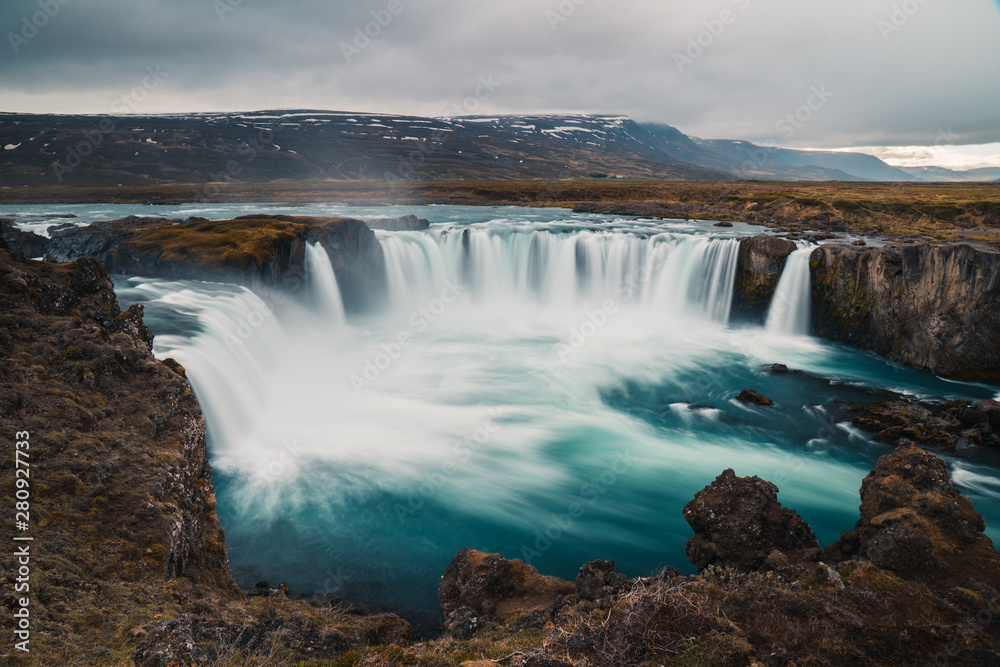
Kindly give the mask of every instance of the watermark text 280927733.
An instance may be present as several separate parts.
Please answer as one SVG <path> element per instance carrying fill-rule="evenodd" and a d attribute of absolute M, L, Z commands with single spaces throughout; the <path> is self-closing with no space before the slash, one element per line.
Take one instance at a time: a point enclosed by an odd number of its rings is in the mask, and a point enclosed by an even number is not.
<path fill-rule="evenodd" d="M 30 494 L 31 488 L 30 465 L 30 432 L 20 431 L 15 434 L 14 460 L 15 472 L 14 499 L 14 521 L 16 530 L 13 538 L 14 560 L 14 639 L 15 649 L 30 653 L 30 570 L 32 537 L 27 534 L 30 527 Z"/>

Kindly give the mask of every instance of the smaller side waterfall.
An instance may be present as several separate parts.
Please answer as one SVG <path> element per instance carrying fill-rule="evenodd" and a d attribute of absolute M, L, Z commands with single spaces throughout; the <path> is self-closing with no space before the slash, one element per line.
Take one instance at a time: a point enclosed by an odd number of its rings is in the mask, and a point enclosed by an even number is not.
<path fill-rule="evenodd" d="M 345 312 L 341 294 L 328 254 L 324 248 L 318 243 L 309 243 L 306 248 L 306 268 L 313 300 L 317 307 L 321 317 L 335 324 L 343 324 L 346 320 Z"/>
<path fill-rule="evenodd" d="M 805 336 L 809 334 L 811 303 L 811 289 L 810 256 L 816 246 L 805 246 L 794 251 L 788 258 L 770 307 L 766 324 L 766 331 L 771 334 L 789 336 Z"/>

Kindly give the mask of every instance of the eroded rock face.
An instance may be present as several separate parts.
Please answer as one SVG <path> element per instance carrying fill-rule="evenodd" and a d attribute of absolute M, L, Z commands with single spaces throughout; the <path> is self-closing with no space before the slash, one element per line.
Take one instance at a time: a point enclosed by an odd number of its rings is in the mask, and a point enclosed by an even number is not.
<path fill-rule="evenodd" d="M 785 265 L 787 258 L 797 247 L 794 242 L 771 235 L 762 234 L 751 238 L 741 239 L 737 265 L 736 283 L 734 291 L 732 310 L 734 315 L 761 321 L 765 318 Z"/>
<path fill-rule="evenodd" d="M 49 239 L 31 232 L 25 232 L 14 227 L 8 219 L 0 219 L 0 238 L 7 249 L 21 253 L 30 258 L 41 257 L 45 254 Z"/>
<path fill-rule="evenodd" d="M 861 516 L 855 529 L 858 556 L 907 579 L 941 587 L 958 585 L 969 578 L 995 586 L 1000 585 L 1000 558 L 989 539 L 983 535 L 985 523 L 970 501 L 955 490 L 946 462 L 904 440 L 894 452 L 881 458 L 875 468 L 864 480 L 861 490 Z"/>
<path fill-rule="evenodd" d="M 500 621 L 504 621 L 538 610 L 547 610 L 553 607 L 561 597 L 574 593 L 576 589 L 573 583 L 553 577 L 543 576 L 534 568 L 518 560 L 508 560 L 497 554 L 487 554 L 471 549 L 465 549 L 457 554 L 441 579 L 438 589 L 438 598 L 444 613 L 448 615 L 462 607 L 468 607 L 479 613 Z"/>
<path fill-rule="evenodd" d="M 729 566 L 741 571 L 755 571 L 766 567 L 766 560 L 794 563 L 812 560 L 819 552 L 819 545 L 813 531 L 797 513 L 781 506 L 777 499 L 778 490 L 775 485 L 757 477 L 737 477 L 733 469 L 728 469 L 706 488 L 696 494 L 694 499 L 684 507 L 683 514 L 696 535 L 688 540 L 686 551 L 691 563 L 701 571 L 710 565 Z"/>
<path fill-rule="evenodd" d="M 887 245 L 881 248 L 831 244 L 819 247 L 812 255 L 813 294 L 813 333 L 869 350 L 903 364 L 948 377 L 983 380 L 1000 380 L 1000 314 L 1000 253 L 964 244 L 933 246 L 926 244 Z"/>

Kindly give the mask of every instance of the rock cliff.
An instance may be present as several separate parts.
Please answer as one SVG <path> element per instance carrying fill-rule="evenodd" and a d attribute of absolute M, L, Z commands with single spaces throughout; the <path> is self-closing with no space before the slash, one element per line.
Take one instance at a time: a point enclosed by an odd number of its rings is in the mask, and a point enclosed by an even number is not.
<path fill-rule="evenodd" d="M 975 380 L 1000 380 L 1000 291 L 1000 253 L 965 244 L 933 246 L 928 244 L 889 245 L 879 248 L 829 244 L 816 249 L 811 258 L 814 333 L 869 350 L 896 362 L 947 377 Z"/>
<path fill-rule="evenodd" d="M 784 268 L 787 258 L 797 247 L 794 242 L 772 235 L 762 234 L 757 236 L 741 239 L 737 264 L 737 275 L 734 291 L 732 311 L 734 316 L 761 322 L 766 319 L 767 312 Z"/>
<path fill-rule="evenodd" d="M 1000 292 L 1000 253 L 967 244 L 932 245 L 927 243 L 893 244 L 877 247 L 832 243 L 819 246 L 811 256 L 812 294 L 812 333 L 879 354 L 900 364 L 952 378 L 985 381 L 1000 380 Z M 732 313 L 760 322 L 766 315 L 788 255 L 796 248 L 792 242 L 766 234 L 741 241 Z"/>
<path fill-rule="evenodd" d="M 385 266 L 381 246 L 372 231 L 362 221 L 346 218 L 252 215 L 225 221 L 210 221 L 194 218 L 183 220 L 129 217 L 114 221 L 97 222 L 85 227 L 68 226 L 52 230 L 45 257 L 48 261 L 67 262 L 86 256 L 96 256 L 109 272 L 172 279 L 190 279 L 226 282 L 250 286 L 263 285 L 296 289 L 305 280 L 305 249 L 307 243 L 318 242 L 327 251 L 343 295 L 345 306 L 353 310 L 363 309 L 384 291 Z"/>

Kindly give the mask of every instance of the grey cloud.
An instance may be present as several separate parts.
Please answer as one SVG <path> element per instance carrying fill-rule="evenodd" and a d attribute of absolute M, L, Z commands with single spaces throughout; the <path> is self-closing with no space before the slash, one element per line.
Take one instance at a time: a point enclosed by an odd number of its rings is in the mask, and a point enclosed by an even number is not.
<path fill-rule="evenodd" d="M 668 123 L 692 134 L 713 138 L 778 139 L 787 145 L 816 146 L 932 144 L 947 127 L 961 144 L 1000 141 L 995 109 L 1000 108 L 1000 4 L 993 2 L 950 4 L 925 0 L 887 40 L 877 21 L 890 19 L 894 3 L 886 0 L 714 0 L 698 3 L 675 0 L 531 0 L 399 0 L 402 10 L 377 30 L 369 45 L 345 59 L 342 46 L 387 10 L 390 0 L 323 2 L 316 0 L 217 0 L 234 5 L 220 17 L 215 0 L 69 0 L 37 35 L 15 55 L 6 38 L 0 46 L 0 98 L 8 111 L 107 113 L 109 102 L 141 80 L 145 66 L 159 65 L 171 73 L 167 83 L 143 104 L 142 112 L 310 107 L 433 115 L 445 113 L 473 91 L 479 77 L 492 75 L 504 85 L 479 109 L 483 113 L 571 111 L 625 113 L 642 120 Z M 788 138 L 778 129 L 780 120 L 807 103 L 813 86 L 824 86 L 835 94 Z M 37 2 L 7 0 L 0 7 L 0 31 L 18 31 L 22 17 L 39 10 Z M 673 54 L 685 54 L 691 40 L 701 39 L 704 51 L 679 71 Z"/>

